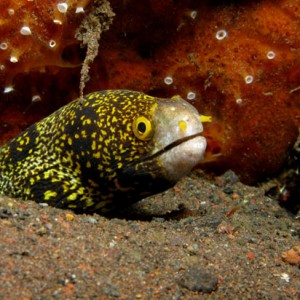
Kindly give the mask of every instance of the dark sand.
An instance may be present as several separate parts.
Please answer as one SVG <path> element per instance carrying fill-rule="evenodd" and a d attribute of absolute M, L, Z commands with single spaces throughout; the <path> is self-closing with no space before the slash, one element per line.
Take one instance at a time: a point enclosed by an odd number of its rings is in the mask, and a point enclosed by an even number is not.
<path fill-rule="evenodd" d="M 223 176 L 208 180 L 195 173 L 185 178 L 174 188 L 162 194 L 147 199 L 139 203 L 117 218 L 110 219 L 97 215 L 77 215 L 67 210 L 45 207 L 30 201 L 26 202 L 4 198 L 0 200 L 1 255 L 0 268 L 0 299 L 209 299 L 300 299 L 300 268 L 282 261 L 281 254 L 299 243 L 300 231 L 299 221 L 275 201 L 264 195 L 264 189 L 242 185 L 233 173 L 229 172 Z"/>

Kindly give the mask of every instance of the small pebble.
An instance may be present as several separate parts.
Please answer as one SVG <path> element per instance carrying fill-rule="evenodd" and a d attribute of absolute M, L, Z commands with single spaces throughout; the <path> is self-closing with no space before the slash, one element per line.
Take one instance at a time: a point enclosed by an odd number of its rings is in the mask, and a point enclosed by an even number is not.
<path fill-rule="evenodd" d="M 287 282 L 291 281 L 290 280 L 290 276 L 286 273 L 282 273 L 280 277 L 281 279 Z"/>
<path fill-rule="evenodd" d="M 104 286 L 102 289 L 103 292 L 109 296 L 118 298 L 119 296 L 120 298 L 121 294 L 116 286 L 112 284 L 107 284 L 107 286 Z"/>
<path fill-rule="evenodd" d="M 233 189 L 229 186 L 225 186 L 224 190 L 223 188 L 224 193 L 228 194 L 232 194 L 233 193 Z"/>
<path fill-rule="evenodd" d="M 0 218 L 2 219 L 6 219 L 12 216 L 13 215 L 11 211 L 8 209 L 5 208 L 1 210 L 0 213 Z"/>
<path fill-rule="evenodd" d="M 210 273 L 204 269 L 200 267 L 191 267 L 181 276 L 178 282 L 178 284 L 182 287 L 186 288 L 191 291 L 196 291 L 200 292 L 209 293 L 217 289 L 218 282 L 218 278 Z"/>
<path fill-rule="evenodd" d="M 237 183 L 239 182 L 239 178 L 238 177 L 233 171 L 229 170 L 230 171 L 225 172 L 223 176 L 222 175 L 222 179 L 226 182 L 223 182 L 228 185 L 232 185 Z"/>
<path fill-rule="evenodd" d="M 45 226 L 49 231 L 53 229 L 53 224 L 50 223 L 46 223 Z"/>
<path fill-rule="evenodd" d="M 46 235 L 48 232 L 49 234 L 49 231 L 47 227 L 43 226 L 42 226 L 38 229 L 37 229 L 36 233 L 41 236 Z"/>
<path fill-rule="evenodd" d="M 75 218 L 73 214 L 67 213 L 66 213 L 65 217 L 67 221 L 73 221 Z"/>
<path fill-rule="evenodd" d="M 293 247 L 289 250 L 285 252 L 282 253 L 282 257 L 283 261 L 287 262 L 294 265 L 299 265 L 300 267 L 300 246 L 298 245 Z"/>
<path fill-rule="evenodd" d="M 82 221 L 85 223 L 97 224 L 98 222 L 95 218 L 91 217 L 86 217 L 88 218 L 84 218 Z"/>

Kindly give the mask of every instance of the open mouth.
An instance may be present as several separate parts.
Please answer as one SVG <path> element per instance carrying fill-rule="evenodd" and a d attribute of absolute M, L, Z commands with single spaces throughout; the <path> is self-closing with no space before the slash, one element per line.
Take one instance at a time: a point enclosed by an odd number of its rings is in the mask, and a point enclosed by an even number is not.
<path fill-rule="evenodd" d="M 149 156 L 143 159 L 142 161 L 152 160 L 160 156 L 166 152 L 170 150 L 187 141 L 194 139 L 194 138 L 202 136 L 202 132 L 200 132 L 198 133 L 184 137 L 180 139 L 176 140 L 163 148 L 152 155 Z"/>

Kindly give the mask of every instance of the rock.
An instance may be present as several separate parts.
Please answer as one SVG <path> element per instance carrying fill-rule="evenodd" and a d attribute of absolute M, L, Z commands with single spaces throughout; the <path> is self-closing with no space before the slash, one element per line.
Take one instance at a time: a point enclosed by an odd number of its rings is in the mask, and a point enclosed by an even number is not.
<path fill-rule="evenodd" d="M 300 265 L 300 245 L 292 247 L 290 250 L 282 253 L 282 257 L 283 261 L 287 262 L 294 265 Z"/>
<path fill-rule="evenodd" d="M 199 267 L 191 267 L 181 276 L 178 282 L 179 285 L 192 291 L 196 291 L 200 292 L 209 293 L 217 289 L 218 282 L 218 278 L 207 271 L 203 268 Z"/>

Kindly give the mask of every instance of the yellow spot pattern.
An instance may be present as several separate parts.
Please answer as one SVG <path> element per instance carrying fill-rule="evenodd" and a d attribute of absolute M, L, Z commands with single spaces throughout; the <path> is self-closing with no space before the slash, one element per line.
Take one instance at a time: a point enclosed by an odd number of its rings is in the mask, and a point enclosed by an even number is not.
<path fill-rule="evenodd" d="M 55 198 L 57 196 L 57 192 L 55 191 L 47 190 L 44 194 L 44 199 L 47 201 L 52 198 Z"/>
<path fill-rule="evenodd" d="M 78 99 L 63 107 L 48 117 L 32 126 L 0 149 L 0 193 L 25 199 L 32 199 L 38 202 L 44 202 L 61 207 L 67 207 L 83 211 L 92 210 L 108 211 L 113 204 L 113 199 L 118 191 L 122 189 L 127 189 L 126 177 L 124 175 L 125 187 L 120 183 L 118 178 L 120 171 L 134 160 L 141 160 L 143 153 L 150 153 L 153 147 L 153 141 L 142 141 L 136 138 L 132 131 L 132 125 L 134 118 L 138 115 L 146 116 L 151 121 L 157 105 L 157 98 L 146 95 L 142 93 L 120 90 L 99 92 L 88 94 L 82 104 Z M 149 174 L 158 167 L 154 165 L 148 168 Z"/>
<path fill-rule="evenodd" d="M 122 90 L 114 90 L 92 93 L 84 97 L 83 102 L 78 99 L 68 104 L 41 121 L 33 125 L 20 135 L 0 148 L 0 194 L 40 202 L 46 202 L 52 205 L 63 208 L 70 208 L 80 212 L 92 212 L 96 211 L 104 214 L 116 208 L 127 206 L 149 195 L 165 189 L 172 185 L 165 176 L 165 171 L 157 158 L 164 150 L 157 152 L 158 143 L 155 133 L 156 127 L 155 121 L 159 111 L 159 104 L 169 105 L 173 109 L 178 101 L 183 101 L 177 96 L 170 99 L 160 99 L 137 92 Z M 187 124 L 183 121 L 179 121 L 178 127 L 183 131 L 187 130 Z M 163 133 L 169 134 L 167 124 L 161 128 Z"/>

